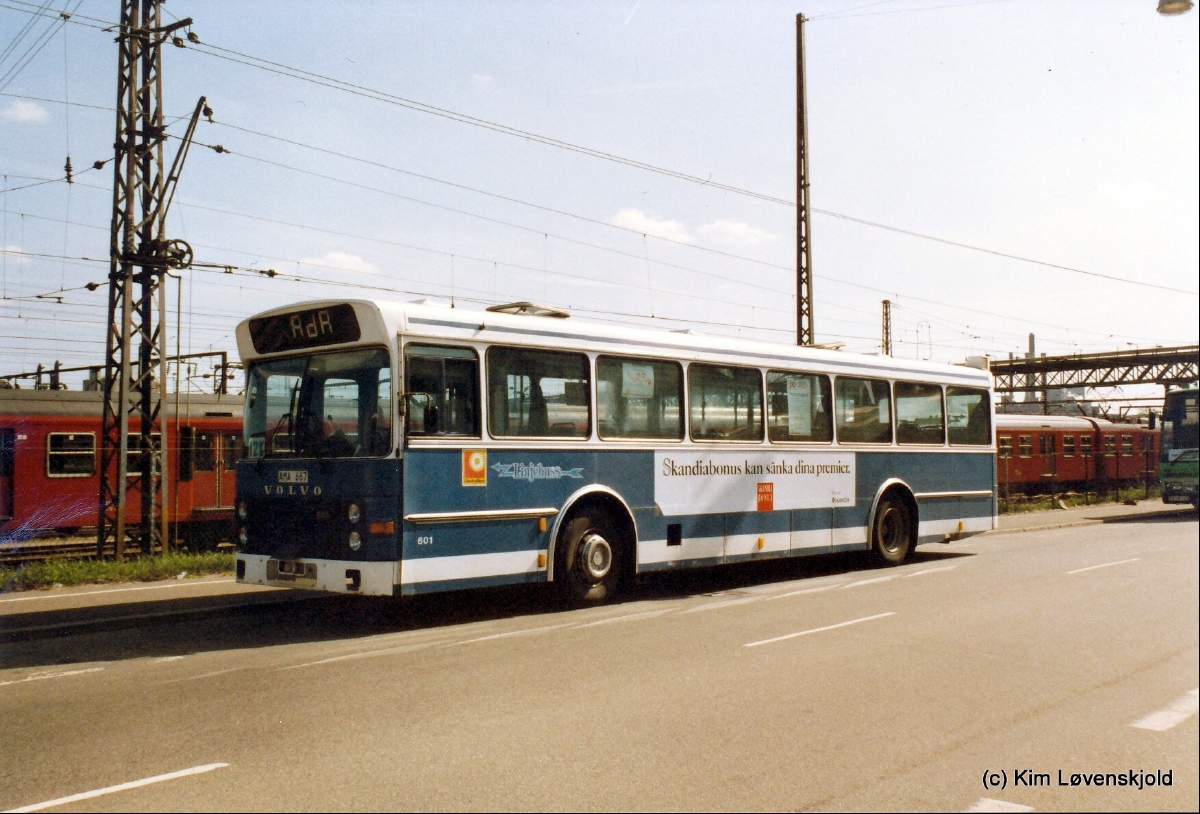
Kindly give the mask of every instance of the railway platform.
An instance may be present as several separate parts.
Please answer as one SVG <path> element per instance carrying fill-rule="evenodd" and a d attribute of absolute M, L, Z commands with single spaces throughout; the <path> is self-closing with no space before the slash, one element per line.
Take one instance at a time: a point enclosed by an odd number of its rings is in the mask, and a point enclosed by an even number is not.
<path fill-rule="evenodd" d="M 252 611 L 255 607 L 316 599 L 327 595 L 304 591 L 237 584 L 230 575 L 147 582 L 81 586 L 0 594 L 0 641 L 16 641 L 140 626 L 156 620 L 215 618 Z M 1134 505 L 1108 504 L 1000 516 L 998 534 L 1045 530 L 1075 526 L 1194 515 L 1192 507 L 1171 507 L 1151 499 Z"/>

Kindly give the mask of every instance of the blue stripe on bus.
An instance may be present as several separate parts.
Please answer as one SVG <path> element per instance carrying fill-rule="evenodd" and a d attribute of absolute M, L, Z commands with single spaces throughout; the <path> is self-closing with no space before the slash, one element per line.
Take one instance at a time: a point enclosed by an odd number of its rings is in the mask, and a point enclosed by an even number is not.
<path fill-rule="evenodd" d="M 400 586 L 401 595 L 408 596 L 420 594 L 451 591 L 455 590 L 503 586 L 508 585 L 545 582 L 546 578 L 546 571 L 521 573 L 452 580 L 434 581 L 411 584 L 407 583 Z"/>
<path fill-rule="evenodd" d="M 856 455 L 856 497 L 854 505 L 789 511 L 663 515 L 654 504 L 654 450 L 489 449 L 487 486 L 461 486 L 462 449 L 410 449 L 405 459 L 403 514 L 500 510 L 561 506 L 571 494 L 588 485 L 601 484 L 613 489 L 632 507 L 640 541 L 665 541 L 668 525 L 679 523 L 683 540 L 835 529 L 865 528 L 880 483 L 889 478 L 900 478 L 918 492 L 992 490 L 994 461 L 988 452 L 946 452 L 846 450 Z M 404 524 L 403 551 L 405 559 L 473 554 L 501 551 L 544 550 L 549 547 L 549 531 L 537 532 L 537 519 L 506 521 Z M 993 516 L 992 497 L 925 499 L 919 501 L 921 520 Z M 492 466 L 514 464 L 540 464 L 541 471 L 578 472 L 579 478 L 565 474 L 549 479 L 528 480 L 500 477 Z M 680 568 L 686 563 L 679 561 L 654 567 Z M 432 544 L 418 545 L 418 538 L 432 539 Z"/>

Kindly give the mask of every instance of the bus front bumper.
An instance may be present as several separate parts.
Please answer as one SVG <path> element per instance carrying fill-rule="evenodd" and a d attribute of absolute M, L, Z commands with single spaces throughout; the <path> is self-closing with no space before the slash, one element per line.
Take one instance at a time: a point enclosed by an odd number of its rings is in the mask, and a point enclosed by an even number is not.
<path fill-rule="evenodd" d="M 258 555 L 238 553 L 236 557 L 236 580 L 240 583 L 340 593 L 347 593 L 380 596 L 394 596 L 399 582 L 399 564 L 395 562 L 368 562 L 307 559 L 287 560 Z"/>

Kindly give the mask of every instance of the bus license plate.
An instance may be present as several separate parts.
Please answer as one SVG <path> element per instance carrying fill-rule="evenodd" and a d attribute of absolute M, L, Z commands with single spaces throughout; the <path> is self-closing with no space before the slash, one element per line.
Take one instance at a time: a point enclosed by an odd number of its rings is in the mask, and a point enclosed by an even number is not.
<path fill-rule="evenodd" d="M 317 577 L 316 564 L 290 560 L 268 560 L 268 579 L 291 580 L 308 580 L 315 581 Z"/>

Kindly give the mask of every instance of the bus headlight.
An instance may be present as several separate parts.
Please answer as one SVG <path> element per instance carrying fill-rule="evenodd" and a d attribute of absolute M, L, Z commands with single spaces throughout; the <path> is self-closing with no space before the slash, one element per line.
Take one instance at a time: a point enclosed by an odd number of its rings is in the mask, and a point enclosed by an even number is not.
<path fill-rule="evenodd" d="M 244 523 L 248 518 L 248 506 L 247 501 L 243 500 L 238 502 L 237 507 L 237 516 L 238 520 Z"/>
<path fill-rule="evenodd" d="M 362 519 L 362 509 L 356 501 L 349 504 L 347 517 L 348 516 L 349 523 L 356 524 Z"/>
<path fill-rule="evenodd" d="M 361 547 L 362 542 L 359 533 L 356 531 L 351 531 L 349 535 L 348 542 L 349 548 L 353 551 L 357 552 Z"/>

